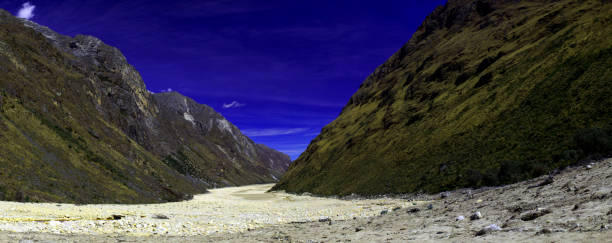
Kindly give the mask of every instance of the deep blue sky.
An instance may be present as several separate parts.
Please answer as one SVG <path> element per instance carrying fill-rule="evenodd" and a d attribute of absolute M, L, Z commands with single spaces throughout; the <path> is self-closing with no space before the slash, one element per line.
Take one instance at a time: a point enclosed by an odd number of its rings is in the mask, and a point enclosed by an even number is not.
<path fill-rule="evenodd" d="M 274 0 L 144 1 L 140 0 L 124 1 L 31 1 L 35 7 L 32 20 L 67 35 L 84 34 L 96 36 L 108 44 L 118 47 L 141 74 L 149 90 L 156 92 L 169 89 L 178 91 L 214 108 L 254 140 L 286 153 L 295 159 L 324 126 L 335 118 L 364 79 L 407 41 L 429 13 L 438 5 L 444 4 L 445 0 L 418 1 L 414 0 L 343 1 L 323 0 Z M 0 6 L 16 15 L 25 1 L 0 0 Z M 224 104 L 241 104 L 225 109 Z"/>

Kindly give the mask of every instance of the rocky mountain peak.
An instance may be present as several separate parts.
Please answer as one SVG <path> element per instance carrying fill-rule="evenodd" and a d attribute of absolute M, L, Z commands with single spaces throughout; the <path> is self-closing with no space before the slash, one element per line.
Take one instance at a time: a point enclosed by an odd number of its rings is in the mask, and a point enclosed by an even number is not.
<path fill-rule="evenodd" d="M 87 35 L 78 35 L 71 37 L 59 34 L 47 27 L 26 19 L 19 19 L 24 25 L 31 28 L 40 33 L 59 48 L 80 58 L 96 66 L 103 65 L 109 70 L 115 71 L 120 70 L 123 66 L 128 65 L 126 57 L 116 48 L 106 44 L 101 40 L 95 37 Z"/>
<path fill-rule="evenodd" d="M 176 111 L 179 113 L 186 113 L 184 112 L 193 113 L 205 113 L 212 116 L 216 116 L 217 119 L 219 114 L 214 111 L 214 109 L 207 105 L 198 103 L 191 98 L 183 95 L 176 91 L 169 91 L 171 92 L 154 93 L 153 97 L 161 103 L 163 103 L 165 107 Z"/>
<path fill-rule="evenodd" d="M 242 133 L 239 129 L 211 107 L 197 103 L 196 101 L 177 92 L 170 92 L 156 93 L 152 95 L 160 110 L 160 115 L 164 121 L 158 126 L 162 134 L 181 131 L 178 135 L 182 142 L 174 145 L 167 144 L 159 150 L 174 151 L 184 151 L 194 149 L 189 141 L 198 141 L 198 143 L 208 143 L 212 145 L 210 151 L 216 157 L 230 160 L 234 166 L 241 168 L 252 166 L 256 160 L 260 167 L 271 168 L 271 172 L 264 176 L 276 180 L 288 167 L 291 160 L 288 155 L 283 154 L 264 146 L 258 145 Z M 173 160 L 179 161 L 181 156 L 172 156 Z M 182 161 L 181 164 L 190 164 L 190 161 Z M 204 173 L 194 171 L 190 173 Z M 195 167 L 199 165 L 189 165 Z"/>
<path fill-rule="evenodd" d="M 24 25 L 31 28 L 40 33 L 48 39 L 57 47 L 63 51 L 78 57 L 80 61 L 79 66 L 84 69 L 91 72 L 98 72 L 99 77 L 103 79 L 109 79 L 108 75 L 118 76 L 123 82 L 125 88 L 128 88 L 140 99 L 139 106 L 143 106 L 148 95 L 140 74 L 127 61 L 126 57 L 116 48 L 108 45 L 99 39 L 95 37 L 87 35 L 78 35 L 71 37 L 59 34 L 47 27 L 26 19 L 19 19 Z M 148 111 L 143 108 L 143 113 Z"/>

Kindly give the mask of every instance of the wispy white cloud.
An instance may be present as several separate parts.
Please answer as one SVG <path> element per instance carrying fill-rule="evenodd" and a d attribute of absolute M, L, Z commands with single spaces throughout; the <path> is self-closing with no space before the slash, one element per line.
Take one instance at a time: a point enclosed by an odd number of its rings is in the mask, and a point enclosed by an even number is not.
<path fill-rule="evenodd" d="M 160 90 L 161 93 L 168 92 L 172 92 L 173 91 L 172 88 L 166 88 L 168 89 L 164 89 Z"/>
<path fill-rule="evenodd" d="M 34 17 L 34 11 L 36 7 L 37 6 L 33 5 L 29 2 L 26 2 L 22 4 L 22 8 L 18 11 L 17 17 L 25 19 L 29 19 L 28 20 Z"/>
<path fill-rule="evenodd" d="M 185 89 L 185 94 L 196 95 L 200 95 L 204 96 L 224 98 L 228 97 L 246 99 L 254 99 L 258 101 L 275 102 L 307 106 L 313 106 L 329 108 L 342 108 L 346 105 L 346 101 L 342 100 L 343 101 L 335 102 L 323 101 L 320 99 L 305 97 L 293 97 L 289 96 L 281 97 L 282 96 L 259 95 L 251 93 L 244 93 L 233 91 L 203 91 L 194 86 L 191 88 Z M 346 99 L 350 98 L 350 96 Z"/>
<path fill-rule="evenodd" d="M 223 108 L 227 109 L 230 108 L 237 108 L 245 106 L 245 104 L 241 103 L 240 103 L 237 101 L 232 101 L 232 102 L 228 104 L 224 103 L 223 106 Z"/>
<path fill-rule="evenodd" d="M 256 137 L 273 136 L 286 135 L 299 133 L 309 130 L 306 128 L 302 128 L 282 129 L 273 128 L 269 129 L 248 129 L 242 130 L 243 134 L 244 134 L 250 137 Z"/>

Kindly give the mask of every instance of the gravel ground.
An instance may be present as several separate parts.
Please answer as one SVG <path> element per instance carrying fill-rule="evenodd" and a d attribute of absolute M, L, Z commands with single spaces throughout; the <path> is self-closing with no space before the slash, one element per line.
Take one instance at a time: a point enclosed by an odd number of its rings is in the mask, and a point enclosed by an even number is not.
<path fill-rule="evenodd" d="M 215 190 L 210 194 L 198 196 L 192 201 L 154 205 L 123 206 L 119 205 L 92 205 L 78 206 L 70 205 L 1 203 L 0 229 L 9 231 L 0 232 L 0 241 L 23 242 L 194 242 L 408 242 L 599 242 L 612 242 L 612 159 L 584 166 L 568 169 L 550 178 L 546 176 L 504 187 L 473 190 L 460 190 L 438 195 L 412 197 L 408 199 L 386 198 L 371 200 L 342 200 L 291 195 L 283 193 L 263 193 L 271 185 L 265 185 Z M 101 223 L 109 225 L 101 227 L 68 227 L 73 221 L 77 224 Z M 114 214 L 127 215 L 122 220 L 96 220 L 92 217 L 108 217 Z M 52 217 L 58 224 L 50 221 L 34 222 L 30 220 Z M 155 219 L 154 215 L 163 213 L 171 219 Z M 132 225 L 144 224 L 146 231 Z M 69 218 L 77 220 L 61 222 L 56 220 Z M 480 217 L 472 216 L 480 211 Z"/>
<path fill-rule="evenodd" d="M 519 183 L 497 188 L 488 188 L 476 190 L 461 190 L 437 195 L 412 198 L 428 203 L 414 205 L 374 217 L 343 221 L 332 221 L 331 225 L 324 223 L 290 224 L 277 227 L 230 235 L 221 235 L 206 238 L 210 241 L 245 242 L 264 242 L 275 241 L 298 242 L 471 242 L 612 242 L 612 158 L 594 164 L 568 169 L 550 178 L 546 176 Z M 480 217 L 469 219 L 479 211 Z"/>
<path fill-rule="evenodd" d="M 269 226 L 275 226 L 293 222 L 303 222 L 334 220 L 343 220 L 368 217 L 378 214 L 382 211 L 398 207 L 405 207 L 410 204 L 406 200 L 385 198 L 366 200 L 343 200 L 295 195 L 278 192 L 269 193 L 265 192 L 273 186 L 269 184 L 217 189 L 207 194 L 195 196 L 193 200 L 173 203 L 138 205 L 88 205 L 0 202 L 0 231 L 13 236 L 40 234 L 138 237 L 161 236 L 167 237 L 182 236 L 206 236 L 214 234 L 229 234 L 253 230 Z M 28 234 L 12 234 L 7 232 L 22 233 Z"/>

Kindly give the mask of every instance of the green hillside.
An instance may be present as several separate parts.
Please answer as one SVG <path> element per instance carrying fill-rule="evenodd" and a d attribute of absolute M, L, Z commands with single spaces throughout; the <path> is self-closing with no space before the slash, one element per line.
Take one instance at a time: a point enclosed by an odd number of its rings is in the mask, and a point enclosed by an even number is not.
<path fill-rule="evenodd" d="M 612 4 L 608 1 L 593 0 L 579 1 L 564 0 L 560 1 L 486 1 L 450 0 L 447 4 L 436 9 L 423 23 L 411 40 L 368 77 L 353 96 L 337 119 L 330 123 L 295 162 L 274 189 L 282 189 L 292 192 L 308 192 L 326 195 L 402 193 L 411 192 L 437 192 L 451 189 L 505 184 L 534 177 L 588 158 L 596 158 L 612 154 Z"/>
<path fill-rule="evenodd" d="M 140 75 L 118 49 L 107 45 L 95 37 L 78 35 L 74 37 L 63 36 L 33 22 L 16 18 L 4 10 L 0 10 L 0 200 L 45 202 L 96 203 L 147 203 L 183 200 L 194 194 L 206 192 L 206 188 L 257 183 L 270 183 L 286 169 L 291 159 L 275 150 L 263 150 L 211 108 L 191 100 L 175 104 L 166 103 L 160 104 L 146 88 Z M 185 163 L 199 170 L 197 172 L 185 170 Z M 180 158 L 183 165 L 176 165 L 176 154 L 184 154 Z M 181 101 L 189 99 L 175 92 Z M 197 156 L 204 151 L 212 156 Z M 186 109 L 185 113 L 176 113 Z"/>
<path fill-rule="evenodd" d="M 100 116 L 90 97 L 93 90 L 89 79 L 76 67 L 70 64 L 75 58 L 59 51 L 41 35 L 26 27 L 6 12 L 2 12 L 0 24 L 0 76 L 0 165 L 0 200 L 32 201 L 97 202 L 151 202 L 180 200 L 193 193 L 206 191 L 203 185 L 190 182 L 180 174 L 168 167 Z"/>

